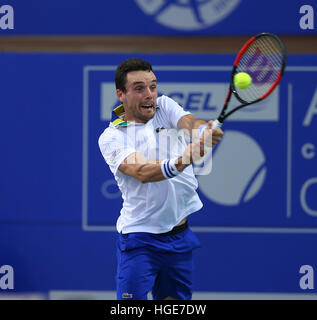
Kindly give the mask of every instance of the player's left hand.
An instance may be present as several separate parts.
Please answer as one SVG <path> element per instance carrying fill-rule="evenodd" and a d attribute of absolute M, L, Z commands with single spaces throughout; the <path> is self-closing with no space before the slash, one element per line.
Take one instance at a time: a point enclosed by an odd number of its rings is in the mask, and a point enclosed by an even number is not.
<path fill-rule="evenodd" d="M 220 142 L 224 133 L 223 132 L 221 128 L 214 130 L 212 128 L 213 120 L 210 120 L 207 124 L 207 126 L 204 131 L 202 137 L 202 143 L 208 147 L 213 147 L 218 143 Z"/>

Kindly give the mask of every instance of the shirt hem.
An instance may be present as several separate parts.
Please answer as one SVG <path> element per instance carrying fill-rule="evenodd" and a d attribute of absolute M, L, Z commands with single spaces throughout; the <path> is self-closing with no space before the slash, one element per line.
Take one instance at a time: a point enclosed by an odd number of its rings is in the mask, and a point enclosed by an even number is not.
<path fill-rule="evenodd" d="M 118 233 L 126 234 L 130 233 L 141 232 L 155 234 L 165 233 L 170 231 L 185 218 L 201 209 L 203 206 L 202 202 L 199 207 L 198 205 L 197 208 L 190 210 L 182 215 L 176 222 L 174 226 L 170 229 L 157 229 L 151 228 L 151 230 L 147 229 L 149 228 L 144 228 L 144 226 L 130 227 L 132 228 L 127 227 L 127 228 L 124 227 L 120 230 L 117 228 Z"/>

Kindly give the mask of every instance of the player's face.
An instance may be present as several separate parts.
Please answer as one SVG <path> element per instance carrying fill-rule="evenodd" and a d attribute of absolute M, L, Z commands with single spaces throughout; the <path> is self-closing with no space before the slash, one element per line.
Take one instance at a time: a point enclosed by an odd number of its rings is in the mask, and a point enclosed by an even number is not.
<path fill-rule="evenodd" d="M 119 99 L 123 104 L 125 109 L 125 120 L 130 121 L 141 122 L 145 123 L 149 120 L 154 116 L 156 110 L 157 88 L 157 79 L 152 71 L 132 71 L 127 74 L 127 79 L 125 87 L 127 92 L 122 92 L 121 90 L 117 90 L 117 94 Z"/>

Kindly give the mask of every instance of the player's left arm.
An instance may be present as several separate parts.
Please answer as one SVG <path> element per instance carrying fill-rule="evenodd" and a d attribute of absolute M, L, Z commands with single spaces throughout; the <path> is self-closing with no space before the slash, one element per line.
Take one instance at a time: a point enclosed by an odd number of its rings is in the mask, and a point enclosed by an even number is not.
<path fill-rule="evenodd" d="M 197 119 L 191 114 L 189 114 L 184 116 L 179 119 L 177 124 L 178 128 L 184 130 L 192 139 L 194 134 L 196 137 L 200 127 L 204 130 L 201 136 L 201 138 L 203 143 L 210 147 L 210 146 L 214 147 L 221 139 L 223 135 L 223 131 L 220 128 L 216 130 L 212 130 L 211 128 L 212 126 L 213 120 L 211 120 L 207 122 L 205 120 Z M 206 128 L 202 127 L 201 126 L 206 125 Z"/>

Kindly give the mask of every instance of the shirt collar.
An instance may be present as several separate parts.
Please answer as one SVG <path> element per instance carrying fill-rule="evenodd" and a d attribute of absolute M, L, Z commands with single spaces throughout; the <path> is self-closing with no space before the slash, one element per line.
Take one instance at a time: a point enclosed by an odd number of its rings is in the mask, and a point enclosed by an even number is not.
<path fill-rule="evenodd" d="M 123 104 L 120 104 L 120 105 L 114 108 L 112 112 L 112 117 L 111 124 L 116 128 L 122 127 L 126 127 L 132 124 L 135 124 L 135 122 L 133 122 L 123 121 L 124 117 L 125 111 L 124 113 L 124 108 Z M 156 109 L 159 109 L 159 106 L 156 106 Z"/>

